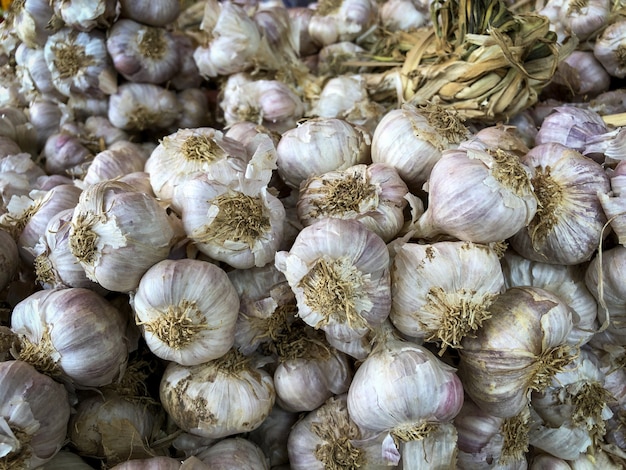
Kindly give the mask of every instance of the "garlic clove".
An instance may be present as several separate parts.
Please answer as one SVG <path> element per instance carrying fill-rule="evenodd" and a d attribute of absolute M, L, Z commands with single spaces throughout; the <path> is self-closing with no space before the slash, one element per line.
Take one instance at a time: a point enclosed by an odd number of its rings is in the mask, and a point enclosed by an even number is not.
<path fill-rule="evenodd" d="M 136 321 L 148 346 L 155 355 L 163 359 L 188 366 L 195 365 L 219 358 L 230 349 L 234 341 L 235 325 L 239 308 L 239 299 L 225 272 L 220 268 L 208 262 L 190 259 L 164 260 L 154 265 L 143 275 L 136 291 L 131 297 Z"/>

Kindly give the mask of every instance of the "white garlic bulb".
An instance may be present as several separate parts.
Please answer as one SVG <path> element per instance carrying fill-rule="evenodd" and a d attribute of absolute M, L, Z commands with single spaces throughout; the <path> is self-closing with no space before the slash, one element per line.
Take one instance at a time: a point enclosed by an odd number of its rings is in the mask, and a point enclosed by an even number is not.
<path fill-rule="evenodd" d="M 595 96 L 610 89 L 611 77 L 594 55 L 592 51 L 587 51 L 573 50 L 565 59 L 559 63 L 551 83 L 560 85 L 563 88 L 567 89 L 568 93 L 575 96 Z"/>
<path fill-rule="evenodd" d="M 201 75 L 205 77 L 215 77 L 219 75 L 230 75 L 238 72 L 242 72 L 252 67 L 255 61 L 261 40 L 261 36 L 258 28 L 254 21 L 241 6 L 229 1 L 221 3 L 216 0 L 206 0 L 201 29 L 207 33 L 207 39 L 206 44 L 200 44 L 192 54 Z"/>
<path fill-rule="evenodd" d="M 585 269 L 579 265 L 562 265 L 543 263 L 529 260 L 517 254 L 511 250 L 507 250 L 501 260 L 506 288 L 517 286 L 536 286 L 554 293 L 570 307 L 572 312 L 573 328 L 568 338 L 568 343 L 582 345 L 588 342 L 594 335 L 598 327 L 597 323 L 598 303 L 586 286 L 584 281 Z"/>
<path fill-rule="evenodd" d="M 35 185 L 39 177 L 45 176 L 44 170 L 33 160 L 29 154 L 20 152 L 0 159 L 0 214 L 7 212 L 7 205 L 13 196 L 27 196 Z"/>
<path fill-rule="evenodd" d="M 37 146 L 37 135 L 35 127 L 30 122 L 28 116 L 24 110 L 20 108 L 11 106 L 0 107 L 0 135 L 11 139 L 19 146 L 22 151 L 30 154 L 31 156 L 36 157 L 39 153 L 39 149 Z"/>
<path fill-rule="evenodd" d="M 299 317 L 310 326 L 323 329 L 328 336 L 344 341 L 363 337 L 369 330 L 382 324 L 388 316 L 391 307 L 389 267 L 389 254 L 383 240 L 358 222 L 340 219 L 323 219 L 305 228 L 298 235 L 289 252 L 281 251 L 276 254 L 275 265 L 285 276 L 296 297 Z"/>
<path fill-rule="evenodd" d="M 322 1 L 317 4 L 315 11 L 309 22 L 308 30 L 312 40 L 323 46 L 343 41 L 352 41 L 366 31 L 377 19 L 377 5 L 369 0 L 343 0 L 339 2 Z"/>
<path fill-rule="evenodd" d="M 388 336 L 380 340 L 372 352 L 362 363 L 356 371 L 348 392 L 347 406 L 350 417 L 359 427 L 385 435 L 382 451 L 385 458 L 392 464 L 397 464 L 400 457 L 400 447 L 411 441 L 420 441 L 433 433 L 437 433 L 438 425 L 450 422 L 460 411 L 463 401 L 463 387 L 453 368 L 442 361 L 424 347 L 394 338 L 389 332 Z"/>
<path fill-rule="evenodd" d="M 606 27 L 599 35 L 594 42 L 593 52 L 596 57 L 611 76 L 623 79 L 626 75 L 626 66 L 623 60 L 623 51 L 626 46 L 624 31 L 626 28 L 626 20 L 618 20 Z"/>
<path fill-rule="evenodd" d="M 119 13 L 117 0 L 66 0 L 58 2 L 51 2 L 55 13 L 67 26 L 82 31 L 90 31 L 95 28 L 107 29 L 117 17 Z"/>
<path fill-rule="evenodd" d="M 125 333 L 127 320 L 122 313 L 103 297 L 89 289 L 77 288 L 63 288 L 37 291 L 16 305 L 11 316 L 11 329 L 18 337 L 18 344 L 14 353 L 16 357 L 32 364 L 39 370 L 78 388 L 98 387 L 109 384 L 121 376 L 128 358 L 128 347 Z"/>
<path fill-rule="evenodd" d="M 179 103 L 174 92 L 156 84 L 127 82 L 120 85 L 115 93 L 111 94 L 108 102 L 107 117 L 113 125 L 126 131 L 139 131 L 155 129 L 166 129 L 176 122 L 181 111 Z"/>
<path fill-rule="evenodd" d="M 197 453 L 195 456 L 197 458 L 212 469 L 227 470 L 270 470 L 269 461 L 259 446 L 247 439 L 240 437 L 232 437 L 226 438 Z"/>
<path fill-rule="evenodd" d="M 429 2 L 422 0 L 389 0 L 380 6 L 379 14 L 382 24 L 387 31 L 408 31 L 416 29 L 426 25 L 430 21 L 429 10 Z"/>
<path fill-rule="evenodd" d="M 529 259 L 556 264 L 573 265 L 589 260 L 597 248 L 602 238 L 603 227 L 607 220 L 597 194 L 609 192 L 610 185 L 609 178 L 600 164 L 561 144 L 556 143 L 540 144 L 530 150 L 522 160 L 524 164 L 534 169 L 531 181 L 538 200 L 537 212 L 529 224 L 514 235 L 509 242 L 515 251 Z"/>
<path fill-rule="evenodd" d="M 308 226 L 318 220 L 326 217 L 357 220 L 387 242 L 393 239 L 400 231 L 404 223 L 404 210 L 407 205 L 408 188 L 393 167 L 381 163 L 354 165 L 342 171 L 331 171 L 318 176 L 310 177 L 301 184 L 297 205 L 298 216 L 304 227 Z"/>
<path fill-rule="evenodd" d="M 68 437 L 72 446 L 80 455 L 104 459 L 108 467 L 128 459 L 145 458 L 154 455 L 155 451 L 150 448 L 150 444 L 154 441 L 164 418 L 164 413 L 157 404 L 121 395 L 107 391 L 99 393 L 91 393 L 80 395 L 68 427 Z"/>
<path fill-rule="evenodd" d="M 83 191 L 73 213 L 69 238 L 70 249 L 83 267 L 88 277 L 110 291 L 129 292 L 137 287 L 142 276 L 148 268 L 167 257 L 177 232 L 171 218 L 154 197 L 144 193 L 137 192 L 128 184 L 112 180 L 107 180 L 90 186 Z"/>
<path fill-rule="evenodd" d="M 117 86 L 117 74 L 111 63 L 106 47 L 104 32 L 96 30 L 85 32 L 79 31 L 69 28 L 64 28 L 48 38 L 44 48 L 44 57 L 50 71 L 52 81 L 57 90 L 66 96 L 76 94 L 94 98 L 101 98 L 116 92 Z"/>
<path fill-rule="evenodd" d="M 12 5 L 12 14 L 10 19 L 11 27 L 19 39 L 29 47 L 35 48 L 39 46 L 43 46 L 51 32 L 49 27 L 54 11 L 48 0 L 25 0 L 22 2 L 17 2 Z"/>
<path fill-rule="evenodd" d="M 376 439 L 376 434 L 359 426 L 352 420 L 347 407 L 347 395 L 343 394 L 328 399 L 323 405 L 307 414 L 293 426 L 287 441 L 290 468 L 294 470 L 324 470 L 330 468 L 357 468 L 365 470 L 380 470 L 398 467 L 389 465 L 383 458 L 380 439 Z"/>
<path fill-rule="evenodd" d="M 220 268 L 205 261 L 189 259 L 164 260 L 154 265 L 143 275 L 136 291 L 131 298 L 136 320 L 148 346 L 155 355 L 163 359 L 185 365 L 195 365 L 223 356 L 234 343 L 235 325 L 239 308 L 239 299 L 225 272 Z"/>
<path fill-rule="evenodd" d="M 47 173 L 52 174 L 80 176 L 84 175 L 85 169 L 88 163 L 93 157 L 92 151 L 86 146 L 84 140 L 78 136 L 66 130 L 61 130 L 50 135 L 46 141 L 43 152 L 45 156 L 45 169 Z"/>
<path fill-rule="evenodd" d="M 469 131 L 456 114 L 437 105 L 427 105 L 419 107 L 409 104 L 403 104 L 401 108 L 392 110 L 386 113 L 376 127 L 372 137 L 371 153 L 373 162 L 381 162 L 393 166 L 410 188 L 420 188 L 428 179 L 434 165 L 441 157 L 444 150 L 458 147 L 459 143 L 469 137 Z"/>
<path fill-rule="evenodd" d="M 115 68 L 124 78 L 131 81 L 158 84 L 163 83 L 172 78 L 179 69 L 181 60 L 177 47 L 177 43 L 172 34 L 166 28 L 150 26 L 128 19 L 120 19 L 107 31 L 106 47 Z"/>
<path fill-rule="evenodd" d="M 465 391 L 477 405 L 487 413 L 505 418 L 515 416 L 528 406 L 531 391 L 544 389 L 550 382 L 555 373 L 561 370 L 574 359 L 578 348 L 566 343 L 573 325 L 570 310 L 565 303 L 549 291 L 536 287 L 513 287 L 498 296 L 490 306 L 491 316 L 473 336 L 467 336 L 461 341 L 459 374 L 462 378 Z"/>
<path fill-rule="evenodd" d="M 181 129 L 169 135 L 163 137 L 146 162 L 144 170 L 150 174 L 150 181 L 156 196 L 163 200 L 169 201 L 173 198 L 174 188 L 195 174 L 204 173 L 212 179 L 216 178 L 222 174 L 228 174 L 237 170 L 243 171 L 252 153 L 248 154 L 242 144 L 231 138 L 225 137 L 221 131 L 208 127 L 207 128 Z"/>
<path fill-rule="evenodd" d="M 504 279 L 498 256 L 491 247 L 465 242 L 442 242 L 430 244 L 405 243 L 398 248 L 391 267 L 392 305 L 390 320 L 399 331 L 411 337 L 439 343 L 442 353 L 448 347 L 458 348 L 464 336 L 474 334 L 490 315 L 489 306 L 504 289 Z"/>
<path fill-rule="evenodd" d="M 486 243 L 502 241 L 512 236 L 530 223 L 537 210 L 537 200 L 531 184 L 531 169 L 522 163 L 516 155 L 500 149 L 493 149 L 477 139 L 464 142 L 460 148 L 444 151 L 440 159 L 434 165 L 427 182 L 428 200 L 427 209 L 412 228 L 416 238 L 429 238 L 441 234 L 449 235 L 460 240 L 478 243 Z"/>
<path fill-rule="evenodd" d="M 297 189 L 303 181 L 310 177 L 336 170 L 343 170 L 355 165 L 370 162 L 370 135 L 362 128 L 351 124 L 346 121 L 334 118 L 315 118 L 304 121 L 297 127 L 284 132 L 276 148 L 278 156 L 278 172 L 288 186 Z"/>
<path fill-rule="evenodd" d="M 180 108 L 186 110 L 181 115 L 175 125 L 178 129 L 197 128 L 208 126 L 213 122 L 213 112 L 208 101 L 205 90 L 198 88 L 185 88 L 177 93 L 177 99 L 180 105 Z"/>
<path fill-rule="evenodd" d="M 128 174 L 143 171 L 148 156 L 142 147 L 132 142 L 125 140 L 120 140 L 111 144 L 108 148 L 97 153 L 91 161 L 83 178 L 84 183 L 91 185 L 103 181 L 122 177 Z"/>
<path fill-rule="evenodd" d="M 559 11 L 559 15 L 562 25 L 566 31 L 572 35 L 577 37 L 582 41 L 589 38 L 604 28 L 608 22 L 611 9 L 610 0 L 585 0 L 583 3 L 575 0 L 564 0 Z"/>
<path fill-rule="evenodd" d="M 169 363 L 162 377 L 159 390 L 162 405 L 174 422 L 183 430 L 198 436 L 218 438 L 251 431 L 259 426 L 269 414 L 275 402 L 275 392 L 271 376 L 264 370 L 257 367 L 252 363 L 253 359 L 245 356 L 232 348 L 227 354 L 218 359 L 194 366 L 183 366 L 173 362 Z"/>
<path fill-rule="evenodd" d="M 49 377 L 40 373 L 30 365 L 21 360 L 0 362 L 0 443 L 0 467 L 11 469 L 23 469 L 27 470 L 39 468 L 54 457 L 64 444 L 70 412 L 68 394 L 64 387 Z"/>
<path fill-rule="evenodd" d="M 287 327 L 283 333 L 279 335 L 276 341 L 276 348 L 278 356 L 278 363 L 273 376 L 277 399 L 277 403 L 283 408 L 289 411 L 311 411 L 319 407 L 330 397 L 347 392 L 353 375 L 351 361 L 347 355 L 329 346 L 324 339 L 322 332 L 313 330 L 303 322 L 298 320 Z"/>

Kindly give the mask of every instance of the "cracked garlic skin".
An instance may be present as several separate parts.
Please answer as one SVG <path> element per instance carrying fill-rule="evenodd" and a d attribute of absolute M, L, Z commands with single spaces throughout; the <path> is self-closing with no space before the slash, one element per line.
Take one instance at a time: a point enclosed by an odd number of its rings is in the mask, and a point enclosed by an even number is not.
<path fill-rule="evenodd" d="M 12 354 L 17 358 L 30 363 L 39 370 L 61 381 L 77 388 L 87 388 L 108 385 L 121 376 L 128 360 L 128 344 L 126 336 L 126 328 L 127 320 L 121 312 L 102 296 L 88 289 L 80 288 L 43 289 L 30 295 L 15 306 L 11 318 L 11 329 L 18 337 L 18 343 Z"/>
<path fill-rule="evenodd" d="M 232 348 L 227 354 L 217 359 L 193 366 L 183 366 L 170 361 L 162 376 L 159 391 L 162 405 L 174 422 L 183 430 L 197 436 L 219 438 L 251 431 L 259 427 L 269 414 L 275 402 L 275 392 L 272 379 L 268 372 L 253 363 L 254 358 L 244 356 Z"/>
<path fill-rule="evenodd" d="M 239 309 L 239 299 L 235 290 L 226 273 L 220 267 L 205 261 L 190 259 L 164 260 L 154 265 L 143 275 L 136 291 L 131 297 L 131 301 L 135 315 L 136 321 L 149 348 L 158 357 L 187 366 L 200 364 L 218 358 L 226 353 L 234 344 L 235 326 Z"/>
<path fill-rule="evenodd" d="M 65 443 L 68 422 L 70 417 L 70 405 L 67 391 L 64 386 L 38 371 L 28 363 L 18 360 L 0 362 L 0 443 L 0 468 L 28 470 L 39 468 L 54 457 Z"/>
<path fill-rule="evenodd" d="M 603 235 L 603 230 L 607 219 L 597 194 L 609 192 L 610 186 L 608 175 L 600 164 L 559 143 L 547 143 L 533 147 L 521 161 L 529 167 L 533 168 L 532 185 L 538 201 L 537 211 L 530 223 L 511 238 L 510 243 L 517 253 L 531 260 L 563 265 L 575 265 L 589 260 L 597 249 Z"/>
<path fill-rule="evenodd" d="M 91 185 L 84 190 L 74 210 L 71 224 L 69 244 L 72 252 L 82 265 L 88 277 L 110 291 L 127 292 L 136 289 L 143 274 L 156 263 L 168 257 L 176 232 L 170 216 L 154 197 L 134 190 L 129 184 L 113 180 L 108 180 Z"/>
<path fill-rule="evenodd" d="M 510 288 L 495 299 L 489 309 L 491 316 L 473 336 L 467 336 L 461 341 L 459 374 L 463 381 L 465 391 L 482 410 L 493 415 L 507 418 L 518 414 L 529 403 L 531 391 L 541 391 L 547 386 L 554 375 L 572 361 L 578 352 L 578 347 L 566 343 L 573 326 L 571 310 L 559 297 L 544 289 L 526 286 Z"/>
<path fill-rule="evenodd" d="M 442 353 L 448 347 L 459 348 L 463 336 L 474 334 L 490 315 L 488 309 L 493 301 L 504 289 L 504 279 L 499 259 L 495 251 L 487 246 L 465 242 L 439 242 L 431 244 L 406 243 L 400 246 L 394 258 L 391 271 L 392 287 L 392 309 L 389 318 L 399 331 L 411 337 L 437 342 L 440 346 Z"/>
<path fill-rule="evenodd" d="M 275 265 L 285 276 L 296 297 L 299 317 L 312 327 L 322 329 L 327 335 L 342 341 L 352 340 L 362 337 L 371 329 L 383 323 L 388 316 L 391 306 L 389 264 L 389 253 L 383 240 L 356 221 L 339 219 L 323 219 L 301 230 L 290 250 L 276 252 Z"/>

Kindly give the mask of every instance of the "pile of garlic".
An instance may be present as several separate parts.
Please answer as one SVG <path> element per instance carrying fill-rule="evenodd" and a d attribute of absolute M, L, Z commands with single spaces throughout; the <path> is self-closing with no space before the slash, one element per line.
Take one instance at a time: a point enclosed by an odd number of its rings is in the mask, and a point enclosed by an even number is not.
<path fill-rule="evenodd" d="M 394 88 L 393 79 L 367 59 L 393 54 L 401 61 L 415 29 L 433 27 L 429 7 L 448 3 L 411 0 L 322 0 L 305 8 L 273 0 L 23 0 L 14 2 L 0 25 L 0 374 L 0 469 L 404 469 L 618 469 L 626 467 L 626 269 L 625 131 L 611 120 L 626 109 L 626 96 L 619 87 L 624 76 L 624 6 L 602 2 L 571 5 L 552 0 L 537 6 L 561 44 L 574 35 L 581 46 L 562 61 L 539 102 L 505 123 L 471 121 L 438 102 L 416 103 L 376 95 L 381 81 Z"/>

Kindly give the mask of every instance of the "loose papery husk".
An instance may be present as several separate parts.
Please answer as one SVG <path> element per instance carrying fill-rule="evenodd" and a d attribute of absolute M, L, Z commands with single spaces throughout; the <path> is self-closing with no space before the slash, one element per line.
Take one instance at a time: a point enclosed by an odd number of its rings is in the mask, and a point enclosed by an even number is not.
<path fill-rule="evenodd" d="M 560 45 L 547 17 L 533 13 L 512 14 L 503 1 L 440 0 L 431 5 L 432 26 L 418 29 L 407 38 L 411 46 L 400 68 L 381 74 L 374 74 L 369 77 L 373 93 L 396 92 L 400 99 L 417 105 L 434 102 L 446 108 L 455 109 L 463 118 L 494 122 L 508 119 L 536 103 L 540 92 L 551 80 L 559 63 L 575 49 L 578 41 L 570 39 Z"/>

